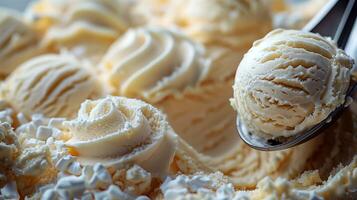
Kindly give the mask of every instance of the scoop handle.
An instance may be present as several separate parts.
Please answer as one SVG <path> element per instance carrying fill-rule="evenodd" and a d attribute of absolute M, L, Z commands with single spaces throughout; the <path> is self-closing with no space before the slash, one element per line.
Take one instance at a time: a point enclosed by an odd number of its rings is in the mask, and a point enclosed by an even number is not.
<path fill-rule="evenodd" d="M 311 32 L 318 33 L 323 36 L 333 38 L 337 43 L 340 48 L 344 49 L 348 40 L 356 18 L 357 13 L 357 9 L 356 0 L 330 0 L 322 9 L 302 30 Z"/>

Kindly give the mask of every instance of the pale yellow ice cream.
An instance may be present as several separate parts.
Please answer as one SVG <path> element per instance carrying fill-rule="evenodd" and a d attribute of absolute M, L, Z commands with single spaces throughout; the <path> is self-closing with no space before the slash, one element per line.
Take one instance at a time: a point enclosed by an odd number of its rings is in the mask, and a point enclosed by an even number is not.
<path fill-rule="evenodd" d="M 279 29 L 273 31 L 262 39 L 255 42 L 253 46 L 245 55 L 237 70 L 234 86 L 234 96 L 233 105 L 237 111 L 242 122 L 246 124 L 248 128 L 252 133 L 265 138 L 272 138 L 282 136 L 287 137 L 301 132 L 317 124 L 326 118 L 335 108 L 344 103 L 345 97 L 345 93 L 349 85 L 350 77 L 350 70 L 353 64 L 353 59 L 348 56 L 343 50 L 337 48 L 335 44 L 328 38 L 324 38 L 319 35 L 300 31 L 286 30 Z"/>
<path fill-rule="evenodd" d="M 68 128 L 73 137 L 66 143 L 73 155 L 78 157 L 80 162 L 85 165 L 92 164 L 99 162 L 106 166 L 114 166 L 119 168 L 129 164 L 135 163 L 157 176 L 162 176 L 168 173 L 168 168 L 176 149 L 177 141 L 175 134 L 166 121 L 164 115 L 160 111 L 148 104 L 138 100 L 109 96 L 105 98 L 93 101 L 85 101 L 81 106 L 77 118 L 70 121 L 65 122 L 64 126 Z"/>
<path fill-rule="evenodd" d="M 235 114 L 228 106 L 228 99 L 231 94 L 230 82 L 226 83 L 218 83 L 223 80 L 227 74 L 223 73 L 219 76 L 214 76 L 217 68 L 216 60 L 210 58 L 205 54 L 205 50 L 202 46 L 176 31 L 160 28 L 147 27 L 129 30 L 124 36 L 114 43 L 102 60 L 101 67 L 105 81 L 113 88 L 113 93 L 117 95 L 121 95 L 143 99 L 161 109 L 168 115 L 168 119 L 177 133 L 181 136 L 190 144 L 200 151 L 209 151 L 213 148 L 219 148 L 216 144 L 223 140 L 228 140 L 236 135 L 231 132 L 224 134 L 214 134 L 228 127 L 234 127 L 229 124 L 232 118 L 228 119 L 224 117 L 228 113 Z M 202 139 L 206 138 L 210 138 L 209 142 L 202 144 Z M 229 69 L 230 66 L 222 66 L 222 68 Z M 224 53 L 217 55 L 223 57 Z"/>
<path fill-rule="evenodd" d="M 0 67 L 0 77 L 3 78 L 10 74 L 14 70 L 22 63 L 30 58 L 39 54 L 44 51 L 39 44 L 39 39 L 34 30 L 29 25 L 25 23 L 20 13 L 17 13 L 16 11 L 0 8 L 0 58 L 1 62 Z"/>
<path fill-rule="evenodd" d="M 130 97 L 140 97 L 152 103 L 159 101 L 169 95 L 176 94 L 189 87 L 194 87 L 199 81 L 204 70 L 208 69 L 209 61 L 203 56 L 204 52 L 204 48 L 185 37 L 177 32 L 172 31 L 160 28 L 140 28 L 129 30 L 127 33 L 112 45 L 104 57 L 101 63 L 101 68 L 104 72 L 104 77 L 108 84 L 113 87 L 113 93 Z"/>
<path fill-rule="evenodd" d="M 236 187 L 243 188 L 254 188 L 258 180 L 267 175 L 291 177 L 296 175 L 303 170 L 305 162 L 315 150 L 318 139 L 296 149 L 280 152 L 261 152 L 253 150 L 241 142 L 236 132 L 235 113 L 229 104 L 228 100 L 232 94 L 232 79 L 235 68 L 224 64 L 231 63 L 234 53 L 223 50 L 207 55 L 204 48 L 175 31 L 158 28 L 143 28 L 141 29 L 132 29 L 112 46 L 103 59 L 101 67 L 104 72 L 104 78 L 113 87 L 115 94 L 140 98 L 160 108 L 167 116 L 169 121 L 176 133 L 192 146 L 196 152 L 190 157 L 196 157 L 203 162 L 231 177 Z M 173 63 L 165 60 L 173 53 L 181 48 L 181 44 L 190 44 L 184 52 L 186 56 L 176 56 Z M 187 80 L 183 82 L 179 75 L 190 71 L 191 76 L 186 76 Z M 166 69 L 171 73 L 164 74 L 155 70 Z M 118 78 L 117 85 L 110 77 Z M 294 160 L 300 160 L 302 164 L 295 164 Z M 200 74 L 192 76 L 195 72 Z"/>
<path fill-rule="evenodd" d="M 67 49 L 78 56 L 90 58 L 95 62 L 99 60 L 102 54 L 117 37 L 127 29 L 128 25 L 128 20 L 126 14 L 125 9 L 119 1 L 111 0 L 97 1 L 99 0 L 68 0 L 64 1 L 48 0 L 45 0 L 34 3 L 27 11 L 27 17 L 31 20 L 34 27 L 44 34 L 43 45 L 55 50 Z"/>
<path fill-rule="evenodd" d="M 250 47 L 255 40 L 264 36 L 271 28 L 271 18 L 268 8 L 260 1 L 245 1 L 215 0 L 201 1 L 197 0 L 169 1 L 144 0 L 139 1 L 133 13 L 138 15 L 140 19 L 144 19 L 141 24 L 151 24 L 178 29 L 183 32 L 194 41 L 201 43 L 205 48 L 205 57 L 211 62 L 201 74 L 201 78 L 194 87 L 190 86 L 176 95 L 171 95 L 154 105 L 168 114 L 169 121 L 178 134 L 200 152 L 211 155 L 219 155 L 232 146 L 237 144 L 238 138 L 235 127 L 235 114 L 227 103 L 232 91 L 231 87 L 236 69 L 243 55 Z M 208 142 L 202 143 L 203 140 Z"/>
<path fill-rule="evenodd" d="M 149 0 L 139 1 L 136 11 L 140 17 L 141 14 L 148 21 L 145 23 L 158 24 L 166 26 L 174 26 L 179 28 L 192 38 L 208 45 L 217 45 L 239 50 L 250 47 L 253 42 L 271 30 L 271 23 L 269 9 L 262 1 L 258 0 L 249 1 L 241 0 L 189 0 L 175 1 L 171 0 L 163 1 Z"/>
<path fill-rule="evenodd" d="M 27 117 L 31 117 L 32 114 L 39 113 L 52 117 L 74 117 L 81 103 L 86 99 L 98 98 L 105 93 L 99 81 L 95 78 L 94 74 L 84 61 L 80 61 L 69 55 L 44 55 L 31 59 L 24 63 L 9 76 L 4 82 L 2 86 L 2 97 L 13 107 L 15 111 L 24 113 Z"/>

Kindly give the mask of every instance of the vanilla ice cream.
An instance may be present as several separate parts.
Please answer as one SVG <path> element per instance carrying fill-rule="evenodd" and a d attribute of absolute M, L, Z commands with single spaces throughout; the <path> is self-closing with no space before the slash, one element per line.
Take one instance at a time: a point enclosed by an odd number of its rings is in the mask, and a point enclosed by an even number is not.
<path fill-rule="evenodd" d="M 231 94 L 231 90 L 230 83 L 218 83 L 212 76 L 216 60 L 211 59 L 205 54 L 205 50 L 202 46 L 186 37 L 178 32 L 166 29 L 149 27 L 149 28 L 130 29 L 124 36 L 114 43 L 102 60 L 101 65 L 104 79 L 113 89 L 114 94 L 144 99 L 146 101 L 161 109 L 168 115 L 168 119 L 177 133 L 181 136 L 190 144 L 200 151 L 208 151 L 221 140 L 228 140 L 236 135 L 231 132 L 224 134 L 213 134 L 230 126 L 234 129 L 229 123 L 233 119 L 227 119 L 223 117 L 228 113 L 234 114 L 228 105 L 228 99 Z M 202 144 L 201 140 L 207 137 L 211 139 L 206 144 Z M 224 75 L 214 77 L 217 79 L 223 79 L 225 73 L 221 73 Z M 204 82 L 208 81 L 215 84 L 200 85 Z M 227 103 L 227 107 L 221 107 Z M 225 66 L 221 68 L 229 68 Z"/>
<path fill-rule="evenodd" d="M 231 87 L 236 69 L 243 55 L 250 47 L 255 40 L 264 36 L 271 28 L 271 17 L 268 9 L 262 1 L 248 1 L 214 0 L 202 1 L 198 0 L 170 1 L 145 0 L 139 1 L 133 12 L 144 20 L 143 24 L 147 24 L 168 27 L 181 31 L 194 41 L 203 45 L 205 49 L 205 58 L 210 63 L 201 73 L 199 81 L 194 86 L 190 85 L 175 95 L 169 95 L 161 101 L 154 104 L 168 115 L 169 120 L 176 132 L 198 151 L 202 153 L 216 156 L 222 154 L 233 146 L 237 146 L 239 139 L 236 133 L 235 122 L 235 114 L 227 102 L 233 93 Z"/>
<path fill-rule="evenodd" d="M 19 147 L 18 141 L 14 131 L 12 129 L 10 125 L 10 124 L 1 122 L 0 127 L 0 178 L 0 187 L 4 187 L 5 186 L 7 182 L 11 182 L 12 176 L 12 169 L 19 151 L 18 149 Z"/>
<path fill-rule="evenodd" d="M 85 165 L 92 164 L 99 162 L 107 166 L 114 166 L 119 168 L 127 164 L 136 163 L 156 176 L 161 176 L 168 172 L 168 169 L 176 148 L 177 142 L 173 131 L 166 121 L 164 115 L 158 110 L 150 105 L 138 100 L 109 96 L 105 98 L 93 101 L 86 100 L 81 106 L 77 118 L 64 123 L 73 137 L 66 143 L 71 154 L 78 157 L 80 162 Z"/>
<path fill-rule="evenodd" d="M 0 67 L 0 77 L 3 78 L 9 74 L 22 63 L 30 58 L 39 54 L 43 51 L 39 45 L 39 39 L 36 34 L 34 30 L 27 24 L 23 21 L 21 14 L 15 11 L 2 8 L 0 8 L 0 58 L 1 62 Z"/>
<path fill-rule="evenodd" d="M 36 3 L 27 9 L 27 17 L 31 20 L 34 27 L 44 34 L 43 44 L 49 48 L 55 50 L 64 49 L 68 49 L 78 56 L 90 58 L 94 61 L 96 61 L 103 55 L 101 55 L 117 37 L 127 29 L 129 23 L 126 14 L 125 9 L 119 1 L 111 0 L 102 1 L 90 0 L 74 0 L 59 1 L 53 0 L 43 0 Z"/>
<path fill-rule="evenodd" d="M 287 137 L 301 132 L 317 124 L 326 118 L 335 108 L 344 103 L 345 93 L 349 85 L 350 75 L 350 70 L 353 64 L 353 60 L 342 50 L 337 48 L 335 44 L 329 39 L 316 34 L 299 31 L 277 29 L 273 31 L 261 40 L 255 42 L 253 46 L 245 56 L 239 66 L 235 77 L 233 106 L 237 111 L 240 118 L 247 126 L 252 133 L 265 138 L 273 138 L 281 136 Z"/>
<path fill-rule="evenodd" d="M 143 28 L 139 29 L 132 29 L 114 44 L 107 53 L 101 64 L 105 79 L 113 88 L 115 94 L 139 98 L 151 103 L 161 109 L 168 116 L 168 120 L 177 134 L 194 148 L 188 148 L 184 141 L 179 142 L 180 149 L 188 149 L 178 156 L 173 161 L 180 160 L 187 154 L 199 167 L 201 161 L 215 170 L 220 170 L 231 178 L 236 186 L 242 188 L 253 188 L 257 182 L 266 175 L 291 177 L 301 172 L 305 165 L 305 161 L 314 153 L 317 140 L 311 142 L 294 150 L 279 152 L 261 152 L 253 150 L 239 140 L 238 134 L 236 134 L 235 113 L 229 105 L 228 100 L 232 94 L 230 77 L 235 69 L 225 66 L 233 56 L 227 56 L 227 51 L 222 50 L 215 55 L 207 56 L 203 47 L 174 31 L 160 28 Z M 173 52 L 180 50 L 181 44 L 190 44 L 185 50 L 183 56 L 177 56 L 173 59 L 169 59 L 170 54 L 181 55 Z M 188 73 L 187 79 L 181 79 L 180 74 Z M 158 73 L 165 68 L 169 73 Z M 301 164 L 294 163 L 296 159 L 301 160 Z M 187 172 L 196 170 L 184 170 Z M 190 160 L 183 163 L 191 162 Z"/>
<path fill-rule="evenodd" d="M 81 103 L 86 99 L 90 99 L 99 97 L 104 93 L 101 85 L 96 79 L 91 70 L 84 61 L 82 62 L 71 56 L 67 55 L 44 55 L 31 59 L 24 63 L 9 76 L 2 85 L 2 97 L 13 107 L 15 111 L 24 113 L 29 118 L 32 114 L 39 113 L 53 117 L 74 117 Z"/>
<path fill-rule="evenodd" d="M 204 56 L 204 51 L 203 47 L 195 43 L 179 33 L 160 28 L 139 28 L 129 30 L 126 34 L 111 46 L 101 63 L 101 68 L 103 69 L 105 78 L 109 85 L 113 87 L 114 94 L 132 97 L 138 97 L 147 100 L 152 103 L 157 102 L 167 96 L 176 94 L 188 87 L 194 87 L 198 82 L 203 71 L 207 69 L 209 62 Z"/>
<path fill-rule="evenodd" d="M 192 38 L 208 45 L 226 46 L 226 47 L 238 50 L 249 48 L 254 41 L 267 33 L 271 28 L 271 23 L 269 9 L 262 1 L 258 0 L 247 1 L 243 0 L 192 0 L 170 1 L 145 0 L 139 2 L 135 12 L 144 17 L 149 24 L 159 24 L 167 26 L 175 26 L 179 28 Z"/>

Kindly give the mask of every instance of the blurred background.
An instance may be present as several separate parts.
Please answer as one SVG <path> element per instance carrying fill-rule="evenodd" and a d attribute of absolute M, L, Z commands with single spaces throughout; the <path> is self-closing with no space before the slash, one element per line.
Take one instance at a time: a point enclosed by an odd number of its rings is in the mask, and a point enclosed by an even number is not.
<path fill-rule="evenodd" d="M 27 5 L 34 0 L 1 0 L 0 2 L 0 6 L 2 7 L 6 7 L 13 8 L 19 10 L 24 10 Z"/>
<path fill-rule="evenodd" d="M 304 10 L 311 15 L 315 14 L 321 6 L 322 6 L 329 0 L 265 0 L 273 4 L 273 9 L 276 13 L 285 8 L 278 5 L 282 5 L 281 2 L 285 2 L 289 4 L 296 4 Z M 298 16 L 295 16 L 296 13 L 281 12 L 283 14 L 277 14 L 274 20 L 278 27 L 290 27 L 295 25 L 291 25 L 291 23 L 296 23 L 297 28 L 302 25 L 295 21 Z M 0 7 L 4 7 L 16 9 L 21 11 L 25 9 L 27 5 L 36 0 L 0 0 Z M 351 35 L 349 43 L 346 48 L 346 52 L 357 60 L 357 21 L 354 26 L 354 29 Z M 311 5 L 305 6 L 303 5 L 307 3 Z M 304 9 L 307 8 L 308 10 Z M 298 5 L 301 4 L 301 6 Z"/>

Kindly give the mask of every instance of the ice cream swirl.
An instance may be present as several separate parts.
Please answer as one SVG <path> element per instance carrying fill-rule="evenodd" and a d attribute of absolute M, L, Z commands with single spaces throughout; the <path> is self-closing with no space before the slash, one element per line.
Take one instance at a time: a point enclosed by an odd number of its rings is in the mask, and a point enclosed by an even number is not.
<path fill-rule="evenodd" d="M 141 28 L 130 30 L 121 38 L 113 44 L 102 61 L 101 66 L 105 73 L 105 78 L 114 89 L 116 94 L 131 97 L 137 97 L 154 102 L 161 99 L 166 96 L 183 90 L 188 87 L 193 86 L 199 81 L 202 74 L 209 62 L 204 56 L 204 52 L 201 46 L 195 43 L 177 32 L 159 28 Z"/>
<path fill-rule="evenodd" d="M 155 175 L 161 175 L 167 171 L 174 154 L 176 147 L 176 140 L 173 132 L 169 125 L 166 121 L 164 115 L 158 110 L 150 105 L 138 100 L 130 99 L 119 97 L 108 96 L 108 97 L 94 101 L 86 100 L 81 106 L 76 119 L 70 121 L 66 121 L 64 124 L 73 136 L 67 143 L 68 148 L 72 154 L 78 156 L 79 160 L 83 164 L 91 164 L 99 162 L 107 166 L 121 167 L 126 164 L 137 164 Z"/>

